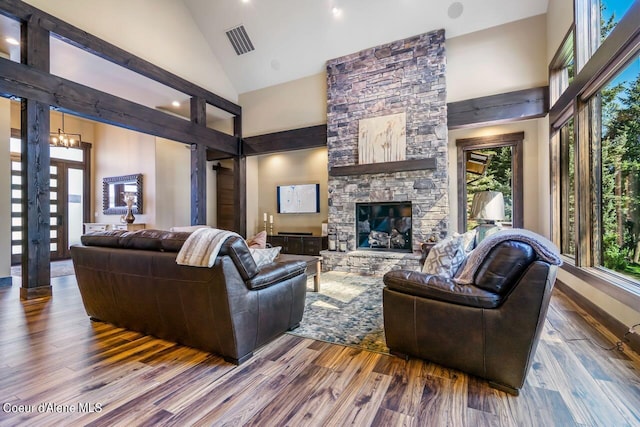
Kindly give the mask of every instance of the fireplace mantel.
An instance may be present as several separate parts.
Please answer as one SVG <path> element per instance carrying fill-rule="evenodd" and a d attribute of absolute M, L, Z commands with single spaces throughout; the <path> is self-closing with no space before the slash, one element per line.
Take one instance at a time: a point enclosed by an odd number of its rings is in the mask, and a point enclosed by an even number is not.
<path fill-rule="evenodd" d="M 390 173 L 410 171 L 436 169 L 436 158 L 424 158 L 426 159 L 407 160 L 382 163 L 376 163 L 355 165 L 343 166 L 335 166 L 330 168 L 329 173 L 330 176 L 346 176 L 381 173 Z"/>

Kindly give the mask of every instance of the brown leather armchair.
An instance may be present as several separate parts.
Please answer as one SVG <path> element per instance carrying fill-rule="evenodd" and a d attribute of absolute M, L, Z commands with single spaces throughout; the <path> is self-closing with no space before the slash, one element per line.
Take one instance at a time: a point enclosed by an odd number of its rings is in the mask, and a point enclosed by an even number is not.
<path fill-rule="evenodd" d="M 383 296 L 384 327 L 387 345 L 393 354 L 404 357 L 413 356 L 424 359 L 487 379 L 492 387 L 517 395 L 523 385 L 541 333 L 557 271 L 557 266 L 541 260 L 529 244 L 517 241 L 504 241 L 493 248 L 484 259 L 477 270 L 473 284 L 461 285 L 452 280 L 415 271 L 399 270 L 385 274 Z"/>

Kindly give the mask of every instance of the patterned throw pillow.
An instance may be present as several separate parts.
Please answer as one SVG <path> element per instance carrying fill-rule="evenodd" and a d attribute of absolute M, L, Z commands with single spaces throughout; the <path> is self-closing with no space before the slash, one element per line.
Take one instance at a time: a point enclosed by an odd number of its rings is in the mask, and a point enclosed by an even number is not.
<path fill-rule="evenodd" d="M 438 275 L 444 278 L 452 278 L 455 274 L 465 258 L 465 253 L 461 236 L 451 236 L 436 244 L 430 251 L 423 265 L 422 272 L 427 274 Z"/>
<path fill-rule="evenodd" d="M 257 234 L 256 235 L 251 237 L 246 240 L 247 246 L 250 248 L 261 249 L 265 249 L 266 247 L 266 241 L 267 235 L 266 231 L 262 231 Z"/>
<path fill-rule="evenodd" d="M 277 247 L 263 249 L 249 248 L 250 253 L 253 257 L 258 269 L 267 264 L 272 263 L 279 254 L 282 247 L 277 246 Z"/>

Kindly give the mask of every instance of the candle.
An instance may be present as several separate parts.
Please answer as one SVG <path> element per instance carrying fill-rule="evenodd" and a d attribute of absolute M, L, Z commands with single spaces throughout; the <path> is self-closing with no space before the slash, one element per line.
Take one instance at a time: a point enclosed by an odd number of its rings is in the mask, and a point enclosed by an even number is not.
<path fill-rule="evenodd" d="M 270 222 L 272 225 L 273 221 L 273 215 L 270 215 L 269 220 L 270 218 Z"/>
<path fill-rule="evenodd" d="M 263 216 L 263 219 L 265 223 L 267 220 L 267 213 L 265 212 Z"/>

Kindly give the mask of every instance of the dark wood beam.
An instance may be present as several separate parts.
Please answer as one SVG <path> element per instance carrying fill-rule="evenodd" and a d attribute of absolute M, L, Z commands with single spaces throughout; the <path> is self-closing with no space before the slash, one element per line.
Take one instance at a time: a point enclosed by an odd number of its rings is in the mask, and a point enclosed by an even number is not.
<path fill-rule="evenodd" d="M 206 147 L 202 144 L 192 144 L 191 149 L 191 225 L 202 225 L 206 224 Z M 192 97 L 190 103 L 190 110 L 191 120 L 194 124 L 206 127 L 206 102 L 204 98 Z"/>
<path fill-rule="evenodd" d="M 50 115 L 48 104 L 32 99 L 21 99 L 21 136 L 22 144 L 21 169 L 22 191 L 22 284 L 20 295 L 22 299 L 31 299 L 52 296 L 52 290 L 50 282 L 50 151 L 49 147 Z M 40 27 L 35 17 L 22 25 L 21 30 L 22 45 L 21 50 L 22 61 L 32 67 L 48 74 L 49 68 L 49 33 Z"/>
<path fill-rule="evenodd" d="M 203 144 L 214 149 L 236 155 L 238 149 L 236 139 L 232 136 L 223 133 L 159 111 L 62 78 L 23 64 L 0 58 L 0 95 L 32 99 L 56 107 L 63 111 L 78 115 L 82 117 L 189 144 Z"/>
<path fill-rule="evenodd" d="M 261 154 L 321 147 L 326 147 L 327 143 L 327 129 L 326 124 L 285 131 L 244 138 L 244 154 L 248 156 Z"/>
<path fill-rule="evenodd" d="M 471 99 L 447 104 L 448 127 L 450 130 L 468 127 L 516 121 L 543 117 L 548 113 L 549 105 L 548 86 L 535 88 L 500 94 Z"/>
<path fill-rule="evenodd" d="M 147 77 L 188 95 L 200 97 L 210 104 L 234 115 L 240 114 L 240 106 L 198 86 L 151 63 L 97 37 L 19 0 L 0 0 L 0 14 L 23 21 L 27 21 L 33 16 L 38 16 L 43 28 L 50 31 L 53 36 L 83 50 Z"/>
<path fill-rule="evenodd" d="M 234 136 L 237 137 L 239 148 L 239 155 L 234 158 L 234 198 L 235 224 L 235 231 L 242 236 L 246 236 L 246 214 L 247 210 L 246 193 L 246 157 L 243 152 L 241 115 L 234 118 Z"/>
<path fill-rule="evenodd" d="M 218 150 L 208 149 L 206 151 L 206 155 L 207 161 L 213 161 L 229 159 L 233 157 L 227 153 L 222 152 Z"/>
<path fill-rule="evenodd" d="M 436 158 L 428 158 L 426 159 L 409 160 L 381 163 L 376 163 L 355 165 L 343 166 L 336 166 L 329 169 L 329 176 L 345 176 L 365 174 L 390 173 L 419 170 L 436 169 Z"/>

